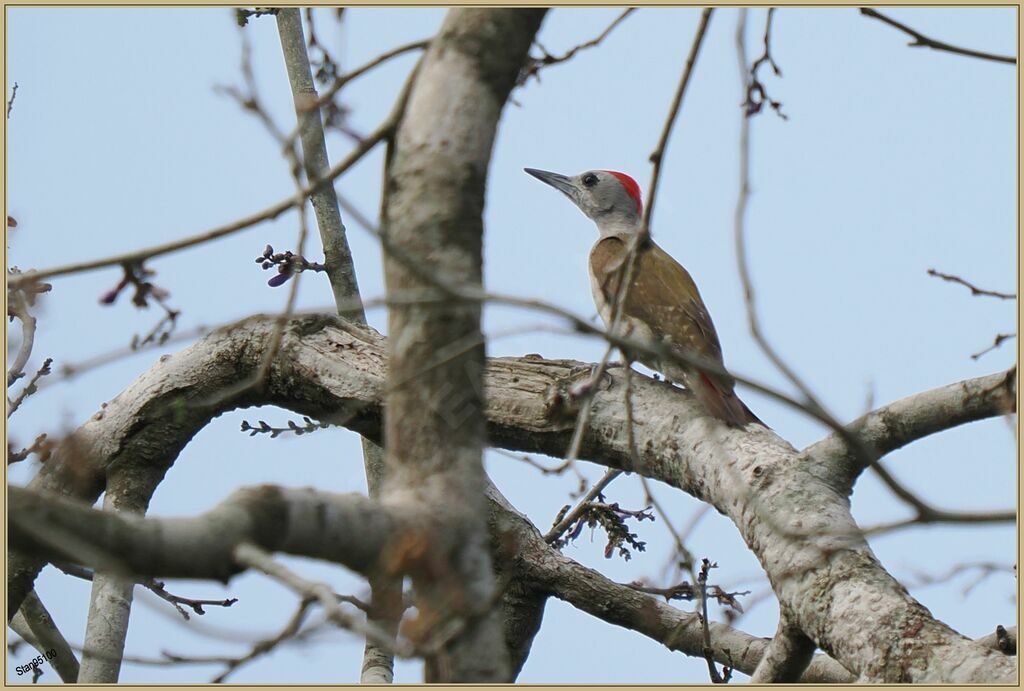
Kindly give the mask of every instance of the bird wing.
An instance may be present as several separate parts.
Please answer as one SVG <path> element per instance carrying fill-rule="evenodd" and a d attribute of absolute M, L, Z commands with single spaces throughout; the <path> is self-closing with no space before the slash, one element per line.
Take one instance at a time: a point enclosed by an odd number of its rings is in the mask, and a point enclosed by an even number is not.
<path fill-rule="evenodd" d="M 623 315 L 639 320 L 648 326 L 656 337 L 685 352 L 691 353 L 724 366 L 721 348 L 714 325 L 690 274 L 667 253 L 649 239 L 641 246 L 633 274 L 632 284 L 623 305 Z M 628 243 L 621 238 L 612 236 L 599 240 L 591 252 L 591 267 L 607 302 L 614 306 L 619 285 L 627 269 Z"/>

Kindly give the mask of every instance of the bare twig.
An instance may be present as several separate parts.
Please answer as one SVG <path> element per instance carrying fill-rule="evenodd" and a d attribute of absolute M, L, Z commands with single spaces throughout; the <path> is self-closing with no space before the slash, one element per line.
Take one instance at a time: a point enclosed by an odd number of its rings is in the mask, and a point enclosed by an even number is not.
<path fill-rule="evenodd" d="M 968 288 L 973 296 L 988 296 L 1006 300 L 1014 300 L 1018 296 L 1014 293 L 1001 292 L 979 288 L 961 277 L 940 272 L 930 267 L 927 271 L 928 275 L 939 278 L 946 281 L 960 284 Z"/>
<path fill-rule="evenodd" d="M 21 341 L 14 361 L 8 369 L 7 382 L 8 389 L 16 381 L 24 375 L 24 369 L 27 365 L 33 350 L 37 323 L 29 308 L 37 291 L 35 286 L 29 287 L 24 291 L 11 288 L 10 283 L 22 274 L 9 272 L 8 277 L 8 319 L 17 318 L 21 324 Z M 40 284 L 45 287 L 48 291 L 48 284 Z"/>
<path fill-rule="evenodd" d="M 890 533 L 910 527 L 928 524 L 992 524 L 996 523 L 1011 524 L 1015 522 L 1017 518 L 1016 512 L 1012 510 L 996 512 L 963 512 L 934 510 L 925 516 L 914 516 L 910 518 L 878 524 L 866 527 L 862 531 L 865 536 L 876 536 Z"/>
<path fill-rule="evenodd" d="M 568 451 L 563 462 L 558 468 L 559 473 L 570 467 L 575 473 L 580 481 L 580 490 L 582 494 L 585 481 L 576 466 L 576 461 L 579 457 L 584 432 L 590 416 L 593 395 L 600 385 L 606 371 L 610 356 L 614 349 L 614 344 L 609 344 L 599 362 L 592 372 L 588 380 L 569 393 L 582 400 L 576 420 Z"/>
<path fill-rule="evenodd" d="M 776 76 L 783 76 L 771 53 L 771 30 L 774 13 L 776 8 L 771 7 L 767 9 L 764 37 L 764 51 L 761 56 L 752 63 L 749 70 L 749 75 L 744 106 L 747 118 L 762 111 L 764 104 L 767 103 L 781 119 L 788 120 L 788 116 L 781 111 L 782 103 L 769 97 L 767 90 L 758 73 L 762 64 L 768 64 Z"/>
<path fill-rule="evenodd" d="M 915 517 L 901 521 L 866 529 L 864 534 L 876 534 L 915 524 L 942 523 L 988 523 L 1011 522 L 1016 521 L 1016 512 L 1012 510 L 988 512 L 950 511 L 934 508 L 895 479 L 883 466 L 880 461 L 871 466 L 881 480 L 894 494 L 915 511 Z"/>
<path fill-rule="evenodd" d="M 947 583 L 964 574 L 972 572 L 977 572 L 963 587 L 961 591 L 966 598 L 975 588 L 992 575 L 999 573 L 1004 573 L 1015 575 L 1015 569 L 1012 565 L 988 561 L 981 561 L 956 564 L 937 576 L 912 567 L 912 572 L 914 577 L 912 581 L 903 581 L 904 585 L 909 588 L 934 585 Z"/>
<path fill-rule="evenodd" d="M 880 461 L 871 466 L 881 480 L 894 494 L 915 511 L 915 515 L 910 518 L 876 525 L 864 529 L 864 535 L 877 535 L 894 531 L 914 525 L 941 523 L 1003 523 L 1016 521 L 1017 514 L 1015 510 L 981 512 L 959 511 L 951 511 L 934 508 L 903 485 L 884 469 Z"/>
<path fill-rule="evenodd" d="M 190 615 L 184 608 L 189 607 L 197 616 L 206 614 L 204 607 L 216 607 L 227 608 L 238 602 L 238 598 L 208 599 L 192 598 L 175 595 L 167 591 L 163 582 L 153 579 L 145 579 L 139 583 L 162 599 L 173 605 L 185 620 L 190 620 Z"/>
<path fill-rule="evenodd" d="M 272 559 L 271 555 L 255 545 L 243 543 L 234 548 L 233 557 L 238 563 L 262 572 L 286 586 L 305 599 L 311 599 L 322 605 L 326 617 L 339 626 L 357 633 L 403 657 L 412 657 L 416 652 L 407 642 L 396 640 L 387 633 L 368 623 L 359 621 L 342 610 L 337 595 L 326 584 L 309 581 Z"/>
<path fill-rule="evenodd" d="M 708 666 L 710 678 L 713 683 L 726 683 L 731 675 L 731 670 L 728 666 L 724 668 L 724 676 L 718 672 L 714 658 L 714 650 L 711 644 L 710 626 L 707 602 L 707 583 L 708 573 L 711 568 L 716 568 L 717 564 L 710 562 L 707 558 L 703 558 L 697 580 L 700 597 L 701 614 L 703 637 L 703 654 Z"/>
<path fill-rule="evenodd" d="M 249 436 L 255 436 L 258 434 L 269 434 L 271 439 L 275 438 L 283 434 L 290 433 L 299 436 L 319 430 L 328 428 L 330 424 L 322 422 L 316 422 L 307 416 L 303 416 L 303 420 L 305 424 L 301 425 L 292 420 L 289 420 L 286 427 L 273 427 L 263 420 L 259 420 L 255 426 L 244 420 L 242 421 L 240 431 L 245 432 L 249 432 Z"/>
<path fill-rule="evenodd" d="M 14 399 L 9 402 L 7 413 L 8 420 L 27 398 L 38 390 L 37 384 L 40 378 L 51 373 L 52 358 L 46 358 L 40 367 L 25 386 Z"/>
<path fill-rule="evenodd" d="M 195 613 L 199 615 L 205 614 L 204 606 L 230 607 L 237 602 L 238 598 L 212 599 L 199 599 L 175 595 L 167 591 L 163 582 L 152 578 L 140 578 L 135 583 L 149 590 L 162 599 L 173 605 L 185 621 L 190 619 L 190 614 L 180 605 L 186 605 Z M 95 575 L 93 570 L 76 564 L 54 561 L 53 565 L 67 575 L 91 582 Z"/>
<path fill-rule="evenodd" d="M 12 446 L 8 442 L 8 453 L 7 464 L 10 465 L 25 460 L 31 453 L 38 453 L 40 462 L 45 462 L 49 457 L 56 443 L 50 440 L 45 432 L 37 436 L 31 445 L 18 451 L 13 451 Z"/>
<path fill-rule="evenodd" d="M 1001 334 L 996 335 L 992 344 L 986 348 L 980 351 L 975 353 L 970 356 L 972 360 L 976 360 L 988 353 L 1000 347 L 1005 341 L 1016 337 L 1016 333 Z"/>
<path fill-rule="evenodd" d="M 170 242 L 118 255 L 39 270 L 32 270 L 8 278 L 8 288 L 15 288 L 42 279 L 89 271 L 129 263 L 136 263 L 218 239 L 266 221 L 272 220 L 289 210 L 305 203 L 305 199 L 321 187 L 343 174 L 390 134 L 395 124 L 395 118 L 390 117 L 369 135 L 323 177 L 303 188 L 300 194 L 291 196 L 261 211 L 228 224 L 216 227 L 207 231 Z"/>
<path fill-rule="evenodd" d="M 7 102 L 6 116 L 8 120 L 11 114 L 15 99 L 18 88 L 18 83 L 14 82 L 10 99 Z"/>
<path fill-rule="evenodd" d="M 662 164 L 676 117 L 681 107 L 683 99 L 693 71 L 694 66 L 714 8 L 705 8 L 702 13 L 699 25 L 688 55 L 683 72 L 656 148 L 650 155 L 649 160 L 653 165 L 651 181 L 649 185 L 646 208 L 644 209 L 643 228 L 649 233 L 651 220 Z"/>
<path fill-rule="evenodd" d="M 650 505 L 661 518 L 675 545 L 675 552 L 673 561 L 692 575 L 695 564 L 694 554 L 686 547 L 684 538 L 675 528 L 668 513 L 654 495 L 651 489 L 649 480 L 640 474 L 639 479 L 645 495 L 644 502 Z"/>
<path fill-rule="evenodd" d="M 555 523 L 549 531 L 544 535 L 544 539 L 550 544 L 558 540 L 567 529 L 573 525 L 585 513 L 587 506 L 597 498 L 610 483 L 623 472 L 618 469 L 609 469 L 591 488 L 587 493 L 572 510 L 565 513 L 563 517 Z"/>
<path fill-rule="evenodd" d="M 211 680 L 211 683 L 224 683 L 229 675 L 245 664 L 255 659 L 271 652 L 282 643 L 293 638 L 298 634 L 311 606 L 316 601 L 311 597 L 304 597 L 298 607 L 287 623 L 276 636 L 259 641 L 253 645 L 249 652 L 239 657 L 226 661 L 226 668 Z"/>
<path fill-rule="evenodd" d="M 610 33 L 627 17 L 637 8 L 627 8 L 620 14 L 595 38 L 578 45 L 572 48 L 561 56 L 551 55 L 538 41 L 534 41 L 543 54 L 540 58 L 530 58 L 531 63 L 520 78 L 520 83 L 524 82 L 527 77 L 537 75 L 540 69 L 547 66 L 564 62 L 571 59 L 580 51 L 595 47 L 605 40 Z"/>
<path fill-rule="evenodd" d="M 426 39 L 405 44 L 383 53 L 367 63 L 335 79 L 331 86 L 324 93 L 314 100 L 302 106 L 303 112 L 324 106 L 329 103 L 338 92 L 347 84 L 387 61 L 406 53 L 418 50 L 424 50 L 430 45 L 430 40 Z M 298 136 L 298 127 L 295 132 L 288 139 L 293 139 Z"/>
<path fill-rule="evenodd" d="M 860 438 L 838 422 L 835 416 L 827 410 L 804 381 L 782 358 L 768 341 L 762 330 L 756 306 L 755 293 L 750 272 L 747 253 L 745 219 L 750 193 L 750 119 L 744 115 L 740 122 L 739 153 L 739 189 L 734 216 L 734 230 L 738 270 L 743 290 L 749 330 L 761 349 L 777 368 L 800 392 L 804 399 L 801 407 L 840 434 L 858 456 L 868 463 L 872 457 L 871 452 Z M 745 94 L 748 87 L 749 74 L 747 63 L 745 40 L 747 11 L 744 7 L 739 13 L 735 39 L 741 84 Z"/>
<path fill-rule="evenodd" d="M 924 47 L 970 57 L 1010 64 L 1016 64 L 1016 57 L 1006 56 L 963 48 L 930 38 L 913 29 L 870 8 L 860 8 L 860 14 L 881 21 L 910 36 L 913 40 L 908 45 L 912 47 Z"/>

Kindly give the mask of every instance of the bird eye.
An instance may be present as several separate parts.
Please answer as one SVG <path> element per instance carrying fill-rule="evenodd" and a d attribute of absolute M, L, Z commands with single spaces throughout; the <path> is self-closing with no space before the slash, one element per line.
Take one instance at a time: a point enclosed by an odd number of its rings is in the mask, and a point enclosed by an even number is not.
<path fill-rule="evenodd" d="M 585 187 L 592 187 L 597 184 L 598 180 L 597 176 L 592 173 L 585 174 L 582 179 L 582 182 Z"/>

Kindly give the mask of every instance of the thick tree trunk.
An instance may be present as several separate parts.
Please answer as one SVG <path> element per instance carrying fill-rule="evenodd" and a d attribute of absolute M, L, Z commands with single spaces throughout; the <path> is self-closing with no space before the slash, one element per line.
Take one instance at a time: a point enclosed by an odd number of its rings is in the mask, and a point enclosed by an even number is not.
<path fill-rule="evenodd" d="M 398 547 L 393 568 L 413 575 L 421 626 L 433 636 L 449 619 L 461 620 L 461 630 L 428 659 L 426 681 L 499 682 L 512 680 L 489 549 L 482 458 L 485 441 L 483 376 L 484 348 L 478 303 L 442 300 L 412 304 L 392 303 L 389 312 L 389 368 L 385 444 L 388 467 L 383 498 L 386 505 L 422 513 L 422 534 L 407 536 L 410 543 Z M 537 9 L 451 9 L 419 68 L 389 161 L 384 202 L 385 272 L 388 296 L 440 296 L 434 282 L 415 269 L 426 268 L 435 279 L 479 289 L 482 284 L 482 220 L 486 176 L 499 116 L 546 11 Z"/>

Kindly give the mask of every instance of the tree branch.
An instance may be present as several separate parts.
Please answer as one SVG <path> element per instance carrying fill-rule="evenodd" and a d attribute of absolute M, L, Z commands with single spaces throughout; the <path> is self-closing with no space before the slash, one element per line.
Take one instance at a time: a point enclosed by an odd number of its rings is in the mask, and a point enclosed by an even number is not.
<path fill-rule="evenodd" d="M 994 297 L 1005 300 L 1012 300 L 1016 299 L 1016 294 L 990 290 L 980 288 L 958 276 L 940 272 L 930 267 L 927 272 L 930 276 L 936 277 L 948 282 L 956 283 L 968 288 L 973 296 L 985 296 Z"/>
<path fill-rule="evenodd" d="M 514 536 L 517 544 L 516 566 L 526 578 L 547 593 L 605 622 L 635 631 L 675 651 L 694 657 L 703 657 L 704 639 L 703 628 L 699 614 L 681 611 L 659 597 L 610 580 L 599 572 L 582 565 L 549 546 L 543 537 L 527 518 L 514 509 L 495 488 L 488 491 L 497 530 Z M 716 622 L 710 622 L 712 655 L 716 661 L 747 674 L 752 674 L 768 646 L 768 641 Z M 854 678 L 835 661 L 822 654 L 814 658 L 800 681 L 814 683 L 850 683 Z"/>
<path fill-rule="evenodd" d="M 365 574 L 377 567 L 383 550 L 398 530 L 411 528 L 378 504 L 358 495 L 321 492 L 310 488 L 291 489 L 266 485 L 240 489 L 207 512 L 191 518 L 147 518 L 137 515 L 96 510 L 84 502 L 17 487 L 9 487 L 10 535 L 12 545 L 21 551 L 51 559 L 76 562 L 97 569 L 109 569 L 125 576 L 214 579 L 223 581 L 245 570 L 246 565 L 235 558 L 235 547 L 247 542 L 266 550 L 328 560 Z"/>
<path fill-rule="evenodd" d="M 175 252 L 227 236 L 266 221 L 272 220 L 289 210 L 296 207 L 321 187 L 343 174 L 390 134 L 394 126 L 394 120 L 389 118 L 363 140 L 340 162 L 330 169 L 326 176 L 311 183 L 308 187 L 261 211 L 221 226 L 173 241 L 117 255 L 38 270 L 31 270 L 8 277 L 8 289 L 15 288 L 44 279 L 126 264 L 136 264 L 155 257 Z"/>
<path fill-rule="evenodd" d="M 299 8 L 280 8 L 276 16 L 284 59 L 290 82 L 302 148 L 302 161 L 307 179 L 312 181 L 324 179 L 330 168 L 320 111 L 310 105 L 316 102 L 317 96 L 303 33 L 302 21 Z M 352 257 L 333 185 L 323 185 L 311 193 L 310 197 L 317 220 L 326 261 L 327 272 L 339 311 L 340 316 L 361 315 L 363 309 L 355 304 L 359 299 L 359 290 Z M 353 305 L 341 311 L 343 305 Z"/>
<path fill-rule="evenodd" d="M 870 8 L 861 8 L 860 13 L 865 16 L 882 21 L 915 39 L 907 45 L 914 47 L 924 47 L 970 57 L 1010 64 L 1016 64 L 1016 58 L 1011 56 L 1005 56 L 958 47 L 950 44 L 927 37 L 917 31 Z"/>
<path fill-rule="evenodd" d="M 329 171 L 328 155 L 317 95 L 304 38 L 301 18 L 298 8 L 282 8 L 277 15 L 280 40 L 291 85 L 307 180 L 321 180 Z M 339 208 L 338 198 L 333 185 L 323 185 L 311 197 L 316 215 L 329 278 L 339 316 L 350 318 L 361 324 L 366 321 L 352 256 Z M 378 604 L 372 624 L 383 631 L 390 632 L 393 640 L 400 614 L 386 604 L 401 598 L 401 580 L 379 578 L 375 575 L 371 580 L 372 599 Z M 375 642 L 367 639 L 360 681 L 367 683 L 390 683 L 393 678 L 393 655 Z M 364 464 L 370 496 L 376 499 L 382 486 L 384 471 L 384 450 L 364 437 L 362 441 Z M 335 88 L 324 95 L 328 101 L 345 82 L 354 77 L 336 80 Z M 374 64 L 378 64 L 387 58 L 382 57 Z"/>
<path fill-rule="evenodd" d="M 848 512 L 847 499 L 828 484 L 828 472 L 765 429 L 733 430 L 714 424 L 686 391 L 634 374 L 632 383 L 636 449 L 641 466 L 634 467 L 625 428 L 622 373 L 609 372 L 610 386 L 594 392 L 590 422 L 583 436 L 580 457 L 637 472 L 689 492 L 729 516 L 767 569 L 782 603 L 792 608 L 800 628 L 814 632 L 815 642 L 864 679 L 998 679 L 1013 672 L 931 617 L 871 556 Z M 258 365 L 273 319 L 252 318 L 234 327 L 216 331 L 189 349 L 161 361 L 62 444 L 33 481 L 33 487 L 95 499 L 105 469 L 128 453 L 137 462 L 167 469 L 186 442 L 215 415 L 243 404 L 272 403 L 378 438 L 385 387 L 383 338 L 332 317 L 306 317 L 290 322 L 263 394 L 220 400 L 216 408 L 182 405 L 181 401 L 201 401 Z M 484 377 L 489 397 L 485 404 L 490 443 L 519 451 L 557 454 L 565 449 L 574 425 L 574 404 L 566 391 L 584 363 L 496 357 L 488 362 Z M 9 606 L 16 609 L 41 564 L 14 553 L 9 556 Z M 898 673 L 876 667 L 880 650 L 898 640 L 923 667 L 913 665 Z M 919 634 L 907 641 L 892 630 L 898 621 L 911 621 Z M 866 597 L 876 598 L 877 608 L 865 613 L 858 605 Z"/>
<path fill-rule="evenodd" d="M 23 608 L 11 623 L 11 627 L 42 654 L 52 650 L 57 654 L 48 660 L 65 684 L 77 683 L 80 667 L 78 659 L 37 594 L 33 590 L 25 600 Z"/>
<path fill-rule="evenodd" d="M 799 628 L 795 627 L 789 615 L 781 613 L 777 630 L 752 676 L 751 682 L 756 684 L 777 683 L 793 683 L 799 681 L 814 657 L 815 644 Z"/>
<path fill-rule="evenodd" d="M 649 158 L 653 166 L 651 181 L 648 188 L 647 203 L 643 217 L 643 227 L 650 233 L 650 222 L 656 196 L 661 167 L 675 120 L 680 108 L 691 77 L 696 60 L 710 21 L 713 9 L 709 7 L 702 11 L 700 21 L 686 61 L 683 73 L 672 103 L 656 148 Z"/>
<path fill-rule="evenodd" d="M 589 49 L 600 45 L 623 20 L 636 10 L 636 8 L 626 8 L 595 38 L 575 46 L 560 56 L 552 55 L 538 43 L 538 47 L 542 50 L 543 56 L 539 58 L 531 58 L 531 64 L 527 69 L 522 80 L 527 76 L 536 75 L 543 67 L 568 61 L 574 57 L 579 51 Z"/>
<path fill-rule="evenodd" d="M 443 301 L 415 304 L 390 304 L 388 318 L 388 388 L 385 427 L 387 474 L 382 501 L 421 503 L 426 520 L 395 555 L 398 573 L 408 573 L 415 583 L 418 615 L 414 627 L 433 636 L 452 625 L 453 632 L 427 660 L 425 682 L 507 682 L 512 677 L 499 610 L 493 606 L 499 597 L 488 549 L 482 457 L 485 440 L 483 380 L 484 346 L 480 325 L 481 305 L 473 302 Z M 411 260 L 448 283 L 479 289 L 482 283 L 483 210 L 487 171 L 499 118 L 546 11 L 542 9 L 458 9 L 451 9 L 422 61 L 388 156 L 383 206 L 384 266 L 388 296 L 410 293 L 437 294 L 434 283 L 408 267 Z M 431 545 L 428 555 L 418 543 Z"/>
<path fill-rule="evenodd" d="M 923 437 L 967 423 L 1013 412 L 1016 406 L 1016 367 L 1006 371 L 950 384 L 906 397 L 870 412 L 847 425 L 846 430 L 856 435 L 880 457 Z M 827 465 L 839 491 L 848 494 L 865 466 L 861 457 L 851 452 L 847 443 L 837 434 L 833 433 L 803 450 L 816 463 Z"/>

